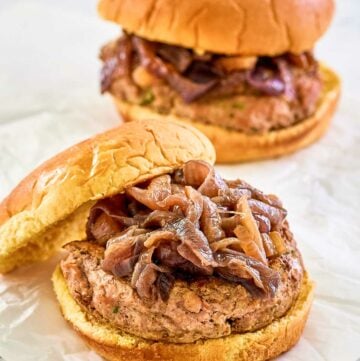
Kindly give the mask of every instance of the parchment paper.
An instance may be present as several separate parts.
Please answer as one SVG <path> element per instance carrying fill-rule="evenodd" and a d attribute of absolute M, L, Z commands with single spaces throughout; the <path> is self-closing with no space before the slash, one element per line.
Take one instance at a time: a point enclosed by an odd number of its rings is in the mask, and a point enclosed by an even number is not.
<path fill-rule="evenodd" d="M 317 144 L 294 155 L 276 160 L 236 166 L 222 166 L 218 168 L 226 178 L 240 177 L 266 191 L 279 194 L 288 210 L 291 227 L 301 248 L 306 265 L 317 284 L 315 301 L 303 337 L 295 348 L 280 358 L 283 361 L 325 360 L 330 361 L 357 361 L 360 357 L 360 103 L 358 60 L 360 53 L 358 46 L 360 3 L 355 0 L 344 0 L 338 6 L 338 15 L 331 30 L 317 48 L 318 57 L 323 58 L 340 72 L 344 80 L 344 89 L 341 105 L 328 134 Z M 117 35 L 119 29 L 98 19 L 95 11 L 96 1 L 14 1 L 2 0 L 0 4 L 0 198 L 4 197 L 31 169 L 50 156 L 76 142 L 117 124 L 119 120 L 109 99 L 100 95 L 98 89 L 98 74 L 100 65 L 97 56 L 100 45 Z M 62 319 L 51 287 L 50 276 L 61 254 L 54 259 L 18 270 L 6 276 L 0 276 L 0 356 L 7 361 L 65 361 L 102 360 L 90 351 Z"/>

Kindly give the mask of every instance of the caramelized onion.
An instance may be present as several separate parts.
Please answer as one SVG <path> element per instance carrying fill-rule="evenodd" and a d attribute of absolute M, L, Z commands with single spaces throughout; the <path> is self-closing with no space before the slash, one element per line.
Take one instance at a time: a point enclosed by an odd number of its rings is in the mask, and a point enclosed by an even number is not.
<path fill-rule="evenodd" d="M 118 277 L 123 277 L 131 274 L 140 254 L 143 249 L 143 243 L 148 236 L 145 230 L 139 230 L 135 227 L 132 227 L 122 234 L 109 240 L 108 245 L 105 251 L 104 258 L 102 266 L 105 271 L 111 272 Z"/>
<path fill-rule="evenodd" d="M 228 56 L 206 53 L 200 55 L 193 51 L 182 47 L 151 41 L 126 33 L 118 41 L 104 47 L 100 56 L 104 63 L 101 74 L 101 88 L 102 92 L 109 90 L 113 82 L 121 77 L 125 77 L 132 81 L 131 70 L 141 67 L 147 70 L 145 74 L 141 69 L 134 73 L 134 83 L 142 88 L 150 86 L 155 83 L 155 79 L 166 82 L 179 94 L 183 101 L 188 102 L 195 101 L 205 96 L 218 99 L 219 97 L 243 94 L 249 90 L 254 91 L 260 95 L 279 96 L 284 96 L 291 102 L 295 96 L 293 73 L 295 68 L 301 68 L 303 71 L 317 76 L 318 70 L 318 63 L 310 52 L 305 52 L 301 54 L 284 54 L 276 57 Z"/>
<path fill-rule="evenodd" d="M 217 208 L 217 205 L 208 198 L 209 197 L 203 196 L 203 211 L 201 217 L 201 228 L 210 243 L 221 240 L 225 237 L 225 233 L 223 230 L 221 225 L 222 221 Z"/>
<path fill-rule="evenodd" d="M 241 225 L 237 225 L 234 230 L 235 235 L 239 239 L 239 243 L 241 248 L 245 254 L 252 257 L 257 260 L 265 263 L 264 260 L 266 257 L 265 251 L 263 249 L 262 238 L 261 241 L 261 249 L 259 246 L 254 237 L 247 228 Z"/>
<path fill-rule="evenodd" d="M 269 237 L 270 237 L 273 243 L 275 248 L 276 248 L 277 254 L 281 254 L 285 253 L 287 249 L 283 239 L 280 234 L 279 232 L 275 231 L 269 233 Z"/>
<path fill-rule="evenodd" d="M 249 72 L 247 74 L 246 80 L 251 87 L 261 92 L 271 96 L 277 96 L 282 95 L 285 91 L 285 84 L 283 80 L 278 76 L 267 77 L 264 70 L 261 68 L 255 71 Z"/>
<path fill-rule="evenodd" d="M 285 242 L 279 231 L 283 229 L 286 213 L 276 197 L 266 195 L 242 181 L 224 181 L 210 165 L 202 161 L 190 161 L 172 175 L 161 175 L 143 184 L 127 188 L 124 194 L 99 201 L 91 209 L 87 226 L 88 238 L 101 244 L 107 243 L 102 266 L 105 271 L 113 273 L 117 277 L 131 277 L 131 284 L 140 297 L 151 299 L 159 297 L 164 301 L 168 300 L 174 281 L 178 277 L 190 280 L 195 277 L 214 275 L 242 285 L 254 295 L 274 295 L 279 282 L 278 273 L 268 266 L 268 257 L 274 257 L 288 251 Z"/>
<path fill-rule="evenodd" d="M 112 83 L 115 79 L 123 76 L 128 77 L 130 76 L 132 56 L 132 45 L 130 37 L 125 34 L 116 44 L 116 54 L 112 55 L 107 59 L 106 48 L 103 51 L 102 57 L 106 60 L 101 72 L 101 92 L 103 93 L 110 88 Z"/>
<path fill-rule="evenodd" d="M 215 254 L 215 258 L 219 266 L 216 270 L 221 276 L 231 281 L 235 281 L 250 279 L 254 282 L 256 286 L 264 291 L 265 295 L 274 296 L 280 282 L 280 275 L 274 270 L 253 258 L 232 250 L 228 250 L 225 252 L 219 252 Z"/>
<path fill-rule="evenodd" d="M 251 211 L 260 215 L 267 218 L 271 223 L 272 226 L 276 226 L 278 224 L 282 224 L 282 222 L 285 218 L 287 214 L 285 210 L 282 208 L 278 208 L 270 205 L 259 200 L 254 199 L 250 199 L 249 201 L 249 205 L 251 209 Z"/>
<path fill-rule="evenodd" d="M 242 251 L 242 247 L 241 247 L 239 238 L 231 237 L 227 237 L 229 238 L 224 238 L 218 241 L 214 242 L 210 245 L 213 252 L 216 252 L 220 250 L 227 249 L 227 248 L 236 250 L 241 251 Z"/>
<path fill-rule="evenodd" d="M 158 77 L 167 81 L 182 97 L 186 102 L 190 102 L 200 97 L 213 87 L 217 83 L 216 78 L 205 83 L 198 83 L 193 81 L 188 78 L 181 75 L 171 63 L 164 62 L 160 57 L 156 56 L 156 50 L 154 44 L 139 37 L 133 36 L 133 43 L 138 55 L 140 59 L 141 65 L 145 67 L 148 71 Z"/>
<path fill-rule="evenodd" d="M 267 257 L 272 257 L 277 254 L 277 251 L 271 239 L 267 233 L 263 233 L 261 234 L 262 238 L 264 247 L 266 254 Z"/>
<path fill-rule="evenodd" d="M 264 249 L 261 236 L 255 220 L 253 216 L 247 200 L 245 197 L 241 197 L 238 202 L 237 207 L 238 211 L 244 213 L 243 217 L 241 217 L 240 221 L 241 225 L 245 228 L 248 234 L 247 238 L 244 242 L 244 246 L 246 243 L 250 253 L 250 248 L 252 249 L 251 253 L 256 254 L 255 258 L 267 265 L 266 253 Z M 235 233 L 236 227 L 234 231 Z"/>
<path fill-rule="evenodd" d="M 171 194 L 170 180 L 171 180 L 169 175 L 164 175 L 155 178 L 151 181 L 147 189 L 144 189 L 136 187 L 131 187 L 126 190 L 126 193 L 132 197 L 137 201 L 143 204 L 149 208 L 153 210 L 161 208 L 158 204 L 160 202 Z"/>

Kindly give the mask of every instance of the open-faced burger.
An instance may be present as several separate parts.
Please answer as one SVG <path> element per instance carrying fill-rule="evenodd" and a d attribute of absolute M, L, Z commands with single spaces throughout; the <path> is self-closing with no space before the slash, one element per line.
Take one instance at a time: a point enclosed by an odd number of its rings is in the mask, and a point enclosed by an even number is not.
<path fill-rule="evenodd" d="M 215 159 L 211 143 L 198 131 L 184 124 L 160 121 L 135 121 L 74 146 L 45 163 L 26 178 L 0 205 L 0 272 L 6 272 L 27 262 L 46 258 L 62 245 L 66 252 L 53 277 L 54 289 L 64 317 L 95 351 L 109 360 L 264 360 L 277 356 L 292 347 L 299 339 L 306 321 L 312 298 L 312 286 L 286 219 L 287 213 L 281 201 L 274 195 L 267 195 L 240 179 L 228 180 L 222 178 L 212 166 Z"/>

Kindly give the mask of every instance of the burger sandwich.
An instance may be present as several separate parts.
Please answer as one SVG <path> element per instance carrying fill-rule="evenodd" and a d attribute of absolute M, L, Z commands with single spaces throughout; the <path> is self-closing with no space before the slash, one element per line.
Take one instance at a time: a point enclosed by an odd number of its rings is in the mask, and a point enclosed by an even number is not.
<path fill-rule="evenodd" d="M 315 43 L 327 29 L 334 11 L 334 0 L 310 0 L 306 1 L 284 0 L 202 0 L 164 1 L 139 0 L 135 2 L 120 0 L 100 0 L 98 9 L 101 16 L 122 26 L 123 32 L 119 38 L 103 47 L 100 56 L 103 62 L 101 77 L 101 90 L 112 95 L 118 109 L 125 120 L 142 119 L 157 119 L 176 120 L 194 125 L 209 137 L 216 149 L 218 162 L 236 162 L 275 157 L 295 151 L 317 140 L 325 132 L 335 108 L 339 95 L 339 80 L 335 72 L 317 60 L 314 54 Z"/>
<path fill-rule="evenodd" d="M 312 301 L 313 285 L 306 272 L 298 249 L 286 219 L 287 213 L 277 196 L 264 194 L 244 181 L 223 179 L 212 166 L 215 160 L 214 150 L 207 138 L 195 129 L 184 124 L 159 120 L 155 121 L 134 121 L 78 144 L 46 162 L 24 179 L 0 205 L 0 272 L 5 273 L 22 264 L 47 258 L 62 246 L 67 251 L 53 275 L 54 289 L 65 319 L 96 352 L 108 360 L 236 361 L 267 360 L 285 352 L 297 342 L 303 330 Z"/>

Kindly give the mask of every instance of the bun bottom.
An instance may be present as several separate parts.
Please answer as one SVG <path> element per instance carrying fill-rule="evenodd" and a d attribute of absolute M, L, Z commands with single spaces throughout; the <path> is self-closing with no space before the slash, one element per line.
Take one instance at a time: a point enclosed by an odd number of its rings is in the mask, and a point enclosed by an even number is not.
<path fill-rule="evenodd" d="M 292 153 L 311 144 L 320 138 L 325 132 L 329 124 L 337 105 L 340 93 L 340 82 L 339 78 L 335 72 L 323 65 L 321 65 L 321 72 L 324 88 L 317 110 L 314 115 L 290 127 L 272 131 L 264 134 L 247 134 L 225 128 L 220 126 L 207 124 L 184 118 L 171 114 L 167 115 L 159 114 L 153 110 L 145 106 L 134 105 L 120 100 L 114 97 L 115 103 L 119 112 L 126 121 L 141 119 L 158 119 L 175 120 L 191 124 L 204 133 L 212 142 L 216 150 L 217 158 L 217 163 L 231 163 L 251 161 L 278 157 L 283 155 Z"/>
<path fill-rule="evenodd" d="M 298 342 L 304 328 L 312 302 L 314 285 L 307 275 L 305 276 L 299 296 L 297 300 L 285 316 L 258 331 L 241 334 L 235 334 L 217 339 L 210 339 L 189 344 L 177 344 L 149 341 L 124 333 L 108 324 L 101 323 L 80 307 L 70 294 L 65 280 L 59 267 L 54 272 L 52 280 L 55 292 L 62 312 L 65 318 L 92 349 L 109 361 L 126 361 L 130 360 L 145 361 L 156 360 L 171 361 L 259 361 L 271 359 L 288 350 Z"/>

